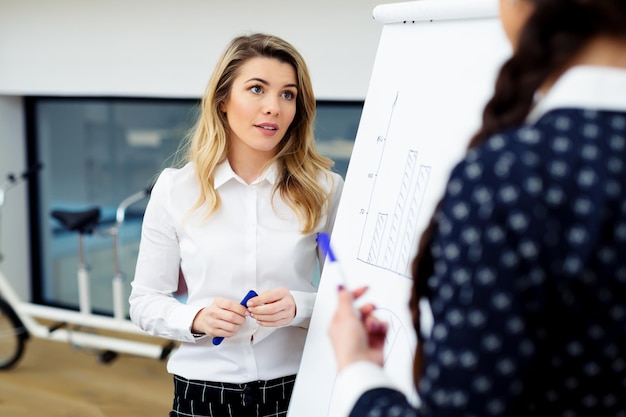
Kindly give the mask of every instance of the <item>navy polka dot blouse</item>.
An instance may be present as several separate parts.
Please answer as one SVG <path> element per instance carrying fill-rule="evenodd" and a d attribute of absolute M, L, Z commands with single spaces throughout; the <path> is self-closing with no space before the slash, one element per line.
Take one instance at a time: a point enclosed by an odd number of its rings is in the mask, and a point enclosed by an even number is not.
<path fill-rule="evenodd" d="M 536 124 L 496 135 L 480 147 L 470 151 L 452 172 L 442 205 L 436 217 L 437 225 L 431 249 L 434 261 L 434 274 L 426 281 L 434 320 L 433 332 L 424 344 L 425 374 L 419 385 L 422 407 L 418 412 L 411 408 L 399 393 L 386 389 L 373 390 L 361 397 L 351 416 L 541 416 L 626 416 L 626 113 L 562 109 L 548 112 Z"/>

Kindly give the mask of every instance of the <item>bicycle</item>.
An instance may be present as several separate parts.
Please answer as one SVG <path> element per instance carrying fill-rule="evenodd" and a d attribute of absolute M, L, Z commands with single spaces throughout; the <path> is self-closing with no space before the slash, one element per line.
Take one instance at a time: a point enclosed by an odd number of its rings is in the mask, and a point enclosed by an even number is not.
<path fill-rule="evenodd" d="M 91 306 L 89 269 L 85 260 L 84 237 L 97 231 L 100 214 L 100 207 L 94 207 L 80 211 L 55 210 L 50 214 L 65 228 L 78 234 L 79 263 L 77 270 L 78 292 L 78 311 L 66 308 L 49 306 L 22 301 L 0 269 L 0 370 L 13 368 L 24 355 L 27 341 L 32 337 L 68 343 L 79 349 L 92 349 L 98 351 L 101 362 L 110 363 L 121 353 L 164 360 L 177 348 L 177 343 L 150 336 L 139 328 L 124 315 L 123 275 L 121 271 L 119 256 L 119 231 L 125 220 L 126 209 L 150 195 L 151 188 L 140 191 L 126 198 L 117 206 L 115 224 L 103 232 L 113 237 L 114 271 L 112 280 L 113 298 L 113 312 L 112 316 L 93 313 Z M 27 180 L 40 167 L 36 166 L 18 176 L 9 173 L 6 181 L 0 187 L 0 219 L 8 190 Z M 98 331 L 103 331 L 108 334 L 99 334 Z M 139 340 L 143 338 L 150 341 Z"/>

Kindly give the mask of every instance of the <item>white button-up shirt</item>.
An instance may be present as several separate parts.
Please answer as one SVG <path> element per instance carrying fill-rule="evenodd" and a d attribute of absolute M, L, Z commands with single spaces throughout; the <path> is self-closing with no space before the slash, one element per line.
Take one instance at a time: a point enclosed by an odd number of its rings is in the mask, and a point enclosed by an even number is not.
<path fill-rule="evenodd" d="M 168 168 L 163 171 L 154 185 L 144 217 L 140 247 L 130 300 L 130 316 L 133 321 L 148 333 L 183 342 L 168 361 L 168 372 L 190 379 L 236 383 L 271 379 L 297 373 L 316 294 L 316 288 L 312 283 L 319 265 L 323 264 L 323 255 L 317 246 L 317 233 L 331 231 L 343 186 L 343 179 L 333 172 L 331 181 L 321 174 L 319 180 L 325 189 L 331 190 L 330 209 L 311 233 L 303 234 L 295 213 L 281 199 L 279 193 L 272 195 L 273 186 L 278 179 L 275 165 L 271 167 L 259 178 L 249 185 L 234 173 L 227 161 L 218 166 L 215 177 L 215 187 L 221 197 L 221 207 L 210 217 L 206 217 L 206 205 L 190 213 L 200 193 L 193 163 L 179 169 Z M 194 318 L 200 309 L 210 305 L 217 296 L 239 301 L 252 289 L 258 293 L 284 286 L 289 288 L 296 302 L 297 314 L 288 327 L 261 327 L 250 316 L 236 335 L 215 346 L 211 337 L 194 338 L 190 330 Z M 178 287 L 179 266 L 185 276 L 188 292 L 187 301 L 183 303 L 173 296 Z"/>

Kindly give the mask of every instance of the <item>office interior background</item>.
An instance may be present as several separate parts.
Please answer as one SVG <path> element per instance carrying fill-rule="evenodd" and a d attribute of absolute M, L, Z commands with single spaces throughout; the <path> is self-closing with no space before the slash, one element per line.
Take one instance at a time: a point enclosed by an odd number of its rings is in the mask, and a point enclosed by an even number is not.
<path fill-rule="evenodd" d="M 102 229 L 113 224 L 116 206 L 126 197 L 148 187 L 160 170 L 167 166 L 194 119 L 196 107 L 219 54 L 233 36 L 253 32 L 271 33 L 287 39 L 302 53 L 309 66 L 318 103 L 316 134 L 320 150 L 336 161 L 336 170 L 345 176 L 382 28 L 371 16 L 375 5 L 397 1 L 358 0 L 302 2 L 295 0 L 240 0 L 226 1 L 204 0 L 108 0 L 0 0 L 0 182 L 10 173 L 20 173 L 37 161 L 43 164 L 32 181 L 8 191 L 0 223 L 0 250 L 4 256 L 0 268 L 23 299 L 72 308 L 77 306 L 76 268 L 78 263 L 76 234 L 63 231 L 49 215 L 52 209 L 80 209 L 97 206 L 102 209 Z M 106 314 L 111 307 L 112 248 L 111 237 L 94 235 L 86 239 L 95 309 Z M 120 232 L 121 259 L 127 287 L 132 279 L 145 200 L 132 207 Z"/>

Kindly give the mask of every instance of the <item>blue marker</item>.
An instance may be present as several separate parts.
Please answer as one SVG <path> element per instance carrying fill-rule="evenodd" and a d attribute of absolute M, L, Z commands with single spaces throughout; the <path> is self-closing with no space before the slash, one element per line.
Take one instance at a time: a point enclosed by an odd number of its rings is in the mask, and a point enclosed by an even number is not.
<path fill-rule="evenodd" d="M 322 249 L 322 250 L 327 256 L 330 261 L 336 268 L 338 272 L 340 278 L 343 282 L 344 286 L 347 286 L 347 279 L 335 254 L 332 249 L 330 245 L 330 236 L 326 233 L 319 233 L 317 239 L 318 243 Z"/>
<path fill-rule="evenodd" d="M 254 290 L 250 290 L 242 300 L 240 304 L 245 307 L 247 303 L 248 300 L 254 297 L 258 296 L 258 295 Z M 214 345 L 219 345 L 224 339 L 224 337 L 214 337 L 212 341 Z"/>
<path fill-rule="evenodd" d="M 330 246 L 330 238 L 328 234 L 326 233 L 319 233 L 317 239 L 318 242 L 321 247 L 324 254 L 328 256 L 331 261 L 331 262 L 335 262 L 336 258 Z"/>

